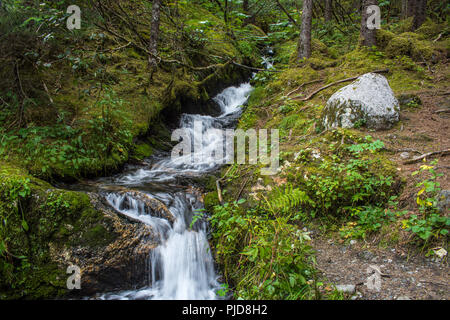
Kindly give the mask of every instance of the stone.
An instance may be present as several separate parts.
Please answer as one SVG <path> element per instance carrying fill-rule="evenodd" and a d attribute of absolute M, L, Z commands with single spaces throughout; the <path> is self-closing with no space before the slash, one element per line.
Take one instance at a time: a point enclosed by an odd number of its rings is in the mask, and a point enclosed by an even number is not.
<path fill-rule="evenodd" d="M 400 158 L 404 160 L 409 159 L 410 157 L 410 153 L 406 152 L 402 152 L 401 154 L 400 152 Z"/>
<path fill-rule="evenodd" d="M 355 286 L 355 285 L 350 284 L 347 284 L 343 285 L 336 285 L 336 290 L 343 293 L 350 294 L 354 294 L 356 289 Z"/>
<path fill-rule="evenodd" d="M 103 214 L 103 223 L 106 227 L 107 232 L 115 235 L 109 244 L 88 245 L 84 243 L 69 245 L 63 242 L 54 241 L 49 243 L 51 262 L 55 262 L 64 269 L 69 265 L 79 266 L 81 270 L 81 290 L 76 290 L 73 295 L 91 295 L 97 293 L 130 288 L 135 285 L 140 286 L 149 285 L 147 280 L 148 270 L 148 261 L 151 251 L 160 244 L 159 236 L 152 227 L 138 221 L 134 221 L 128 217 L 120 214 L 105 204 L 102 196 L 92 193 L 87 193 L 94 208 Z"/>
<path fill-rule="evenodd" d="M 330 97 L 323 111 L 321 119 L 323 126 L 327 129 L 339 127 L 346 128 L 352 128 L 358 125 L 364 125 L 368 128 L 372 129 L 381 130 L 390 128 L 399 121 L 399 103 L 389 85 L 388 81 L 384 76 L 373 73 L 368 73 L 359 77 L 356 81 L 349 85 L 340 89 Z"/>
<path fill-rule="evenodd" d="M 401 296 L 397 297 L 396 301 L 397 300 L 412 300 L 407 296 Z"/>
<path fill-rule="evenodd" d="M 435 250 L 434 252 L 436 255 L 437 256 L 441 259 L 443 259 L 446 255 L 447 257 L 447 251 L 443 248 L 438 249 L 440 250 Z"/>

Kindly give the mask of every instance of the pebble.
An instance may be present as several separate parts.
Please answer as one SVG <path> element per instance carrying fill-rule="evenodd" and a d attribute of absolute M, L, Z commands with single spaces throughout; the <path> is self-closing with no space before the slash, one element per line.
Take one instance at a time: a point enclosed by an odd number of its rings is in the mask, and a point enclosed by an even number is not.
<path fill-rule="evenodd" d="M 355 240 L 351 240 L 350 243 L 350 245 L 354 245 L 358 242 Z"/>
<path fill-rule="evenodd" d="M 397 297 L 396 301 L 397 300 L 412 300 L 407 296 L 401 296 Z"/>

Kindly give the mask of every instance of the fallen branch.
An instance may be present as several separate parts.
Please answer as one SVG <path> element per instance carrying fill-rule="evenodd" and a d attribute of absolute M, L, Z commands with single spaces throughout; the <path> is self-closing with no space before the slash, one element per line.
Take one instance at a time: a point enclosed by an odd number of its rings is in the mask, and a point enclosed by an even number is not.
<path fill-rule="evenodd" d="M 410 148 L 398 149 L 393 149 L 385 148 L 384 150 L 388 151 L 389 152 L 399 153 L 402 152 L 412 152 L 417 153 L 421 155 L 423 154 L 423 153 L 415 149 Z"/>
<path fill-rule="evenodd" d="M 328 88 L 337 84 L 354 80 L 358 79 L 361 75 L 358 76 L 349 78 L 337 81 L 320 88 L 313 92 L 308 96 L 305 98 L 299 100 L 303 101 L 306 101 L 310 99 L 318 93 Z M 385 69 L 383 70 L 377 70 L 370 72 L 373 73 L 385 73 L 389 72 L 389 69 Z M 294 99 L 299 99 L 300 97 L 298 96 L 296 97 L 292 98 Z"/>
<path fill-rule="evenodd" d="M 298 87 L 294 90 L 290 92 L 285 96 L 289 97 L 292 94 L 296 92 L 302 88 L 303 87 L 307 85 L 315 83 L 324 81 L 326 79 L 316 79 L 318 80 L 314 80 L 309 82 L 303 83 Z"/>
<path fill-rule="evenodd" d="M 446 156 L 450 155 L 450 149 L 445 149 L 447 150 L 443 150 L 434 152 L 430 152 L 414 158 L 410 160 L 404 162 L 404 164 L 412 164 L 420 161 L 423 159 L 433 156 L 438 155 L 442 156 Z"/>
<path fill-rule="evenodd" d="M 432 112 L 437 114 L 441 113 L 450 113 L 450 109 L 441 109 L 439 110 Z"/>

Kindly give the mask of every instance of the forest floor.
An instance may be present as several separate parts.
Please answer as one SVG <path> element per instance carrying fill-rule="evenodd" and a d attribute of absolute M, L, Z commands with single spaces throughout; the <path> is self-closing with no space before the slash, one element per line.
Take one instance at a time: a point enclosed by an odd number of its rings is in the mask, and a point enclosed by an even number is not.
<path fill-rule="evenodd" d="M 388 232 L 377 234 L 365 240 L 353 240 L 350 245 L 338 237 L 314 237 L 312 245 L 316 252 L 317 266 L 322 275 L 336 285 L 355 285 L 356 292 L 347 296 L 356 299 L 370 300 L 375 299 L 450 299 L 450 269 L 448 263 L 447 256 L 442 260 L 435 256 L 426 257 L 425 253 L 411 243 L 411 235 L 401 234 L 398 241 L 385 241 L 391 236 Z M 420 97 L 423 105 L 417 108 L 401 111 L 400 124 L 389 131 L 371 132 L 373 136 L 384 141 L 387 149 L 394 150 L 401 150 L 410 149 L 418 152 L 392 152 L 391 160 L 395 162 L 400 175 L 405 178 L 406 184 L 399 198 L 400 207 L 409 211 L 409 214 L 415 214 L 415 205 L 416 185 L 420 180 L 420 176 L 410 176 L 424 163 L 403 164 L 407 159 L 415 157 L 420 153 L 444 150 L 450 148 L 450 116 L 448 112 L 435 113 L 439 110 L 450 110 L 450 90 L 447 86 L 446 90 L 436 89 L 413 92 Z M 450 157 L 437 157 L 436 172 L 444 174 L 438 178 L 442 190 L 450 190 L 450 181 L 448 177 L 450 166 Z M 383 275 L 381 282 L 381 291 L 369 290 L 365 283 L 369 275 L 367 269 L 371 264 L 378 267 Z"/>

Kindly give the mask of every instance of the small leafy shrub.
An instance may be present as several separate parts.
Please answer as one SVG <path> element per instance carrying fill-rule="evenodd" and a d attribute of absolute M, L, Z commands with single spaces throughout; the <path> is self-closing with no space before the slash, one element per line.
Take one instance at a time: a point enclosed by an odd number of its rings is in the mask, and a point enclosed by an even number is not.
<path fill-rule="evenodd" d="M 296 175 L 299 184 L 306 186 L 307 193 L 313 202 L 310 212 L 311 216 L 332 214 L 339 216 L 343 214 L 350 214 L 353 208 L 370 204 L 380 204 L 388 201 L 393 190 L 390 188 L 394 182 L 393 176 L 375 172 L 374 168 L 379 167 L 382 161 L 380 158 L 367 156 L 367 152 L 373 154 L 382 149 L 384 145 L 380 140 L 372 141 L 372 137 L 366 136 L 365 142 L 348 146 L 346 151 L 351 153 L 351 157 L 345 160 L 335 154 L 332 155 L 330 159 L 323 159 L 317 170 L 310 174 L 302 173 Z M 303 157 L 301 161 L 310 162 Z"/>
<path fill-rule="evenodd" d="M 398 212 L 394 210 L 382 208 L 374 206 L 364 206 L 351 209 L 351 213 L 352 221 L 346 223 L 344 226 L 340 228 L 340 235 L 344 238 L 359 238 L 364 239 L 371 233 L 378 231 L 385 223 L 397 221 L 397 218 L 407 213 L 407 211 L 402 211 Z M 389 202 L 390 206 L 396 207 L 396 201 L 395 203 L 396 196 L 392 196 Z"/>
<path fill-rule="evenodd" d="M 266 200 L 266 204 L 250 209 L 244 209 L 242 206 L 245 200 L 214 207 L 214 213 L 210 219 L 214 231 L 213 236 L 216 247 L 217 260 L 222 266 L 226 282 L 234 284 L 235 297 L 241 299 L 304 299 L 312 297 L 310 282 L 314 280 L 314 272 L 310 255 L 311 251 L 307 243 L 310 239 L 307 233 L 297 227 L 294 223 L 296 218 L 284 212 L 292 212 L 291 208 L 307 200 L 307 196 L 300 191 L 286 189 L 289 191 L 279 193 L 273 200 Z"/>
<path fill-rule="evenodd" d="M 403 220 L 403 227 L 408 231 L 410 231 L 426 243 L 433 239 L 438 239 L 441 237 L 447 237 L 450 227 L 450 217 L 444 213 L 439 212 L 437 208 L 438 199 L 438 195 L 441 190 L 439 182 L 435 181 L 443 174 L 439 174 L 434 170 L 434 166 L 438 161 L 434 161 L 431 166 L 422 165 L 418 171 L 413 172 L 413 175 L 426 172 L 429 174 L 429 178 L 425 179 L 416 185 L 421 188 L 417 193 L 416 200 L 421 216 L 415 215 L 411 215 L 408 220 Z"/>

